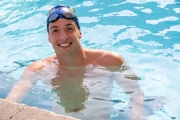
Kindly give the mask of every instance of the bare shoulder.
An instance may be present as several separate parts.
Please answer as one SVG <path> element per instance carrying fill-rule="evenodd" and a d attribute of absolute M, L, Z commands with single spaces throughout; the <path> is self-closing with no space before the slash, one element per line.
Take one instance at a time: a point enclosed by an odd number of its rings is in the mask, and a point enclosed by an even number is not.
<path fill-rule="evenodd" d="M 92 58 L 96 61 L 93 61 L 97 64 L 105 66 L 113 66 L 122 65 L 124 61 L 123 59 L 119 54 L 112 51 L 98 50 L 87 50 L 90 54 L 90 56 L 94 56 Z"/>
<path fill-rule="evenodd" d="M 46 65 L 50 64 L 53 60 L 54 58 L 55 60 L 56 56 L 52 56 L 47 58 L 46 58 L 42 60 L 37 61 L 30 64 L 27 68 L 27 70 L 36 71 L 43 69 Z"/>

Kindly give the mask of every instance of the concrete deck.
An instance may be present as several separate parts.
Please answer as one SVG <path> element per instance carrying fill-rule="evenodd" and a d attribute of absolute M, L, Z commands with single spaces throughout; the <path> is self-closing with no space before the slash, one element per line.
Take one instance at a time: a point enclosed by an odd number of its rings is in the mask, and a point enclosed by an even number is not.
<path fill-rule="evenodd" d="M 20 104 L 9 101 L 4 99 L 0 99 L 0 120 L 78 120 L 78 119 L 71 117 L 63 115 L 53 113 L 53 112 L 41 109 L 39 109 L 35 107 L 30 107 L 24 104 Z"/>

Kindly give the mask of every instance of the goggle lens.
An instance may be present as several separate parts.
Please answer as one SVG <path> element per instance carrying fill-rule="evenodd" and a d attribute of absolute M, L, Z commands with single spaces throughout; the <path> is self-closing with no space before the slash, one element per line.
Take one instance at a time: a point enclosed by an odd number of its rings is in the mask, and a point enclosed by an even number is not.
<path fill-rule="evenodd" d="M 69 12 L 67 12 L 63 14 L 64 17 L 68 19 L 74 18 L 73 17 L 73 15 Z"/>
<path fill-rule="evenodd" d="M 70 19 L 74 18 L 73 15 L 69 12 L 64 13 L 63 15 L 59 14 L 60 15 L 56 14 L 53 14 L 49 17 L 48 22 L 54 22 L 58 20 L 59 18 L 63 18 Z"/>
<path fill-rule="evenodd" d="M 53 22 L 57 21 L 57 20 L 59 16 L 58 14 L 52 14 L 49 18 L 48 22 Z"/>

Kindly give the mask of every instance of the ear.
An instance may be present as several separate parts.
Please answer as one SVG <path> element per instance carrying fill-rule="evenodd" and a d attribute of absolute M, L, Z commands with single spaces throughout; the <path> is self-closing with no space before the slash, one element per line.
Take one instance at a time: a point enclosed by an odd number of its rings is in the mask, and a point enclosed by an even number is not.
<path fill-rule="evenodd" d="M 80 30 L 79 31 L 79 39 L 83 38 L 82 37 L 82 34 Z"/>
<path fill-rule="evenodd" d="M 50 36 L 48 34 L 48 40 L 51 44 Z"/>

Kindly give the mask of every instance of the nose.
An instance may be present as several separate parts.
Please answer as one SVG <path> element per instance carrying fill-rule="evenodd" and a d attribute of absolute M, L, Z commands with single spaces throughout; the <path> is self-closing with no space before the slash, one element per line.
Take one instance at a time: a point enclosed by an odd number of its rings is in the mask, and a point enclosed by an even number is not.
<path fill-rule="evenodd" d="M 59 35 L 60 40 L 61 40 L 65 41 L 68 37 L 65 31 L 62 30 Z"/>

